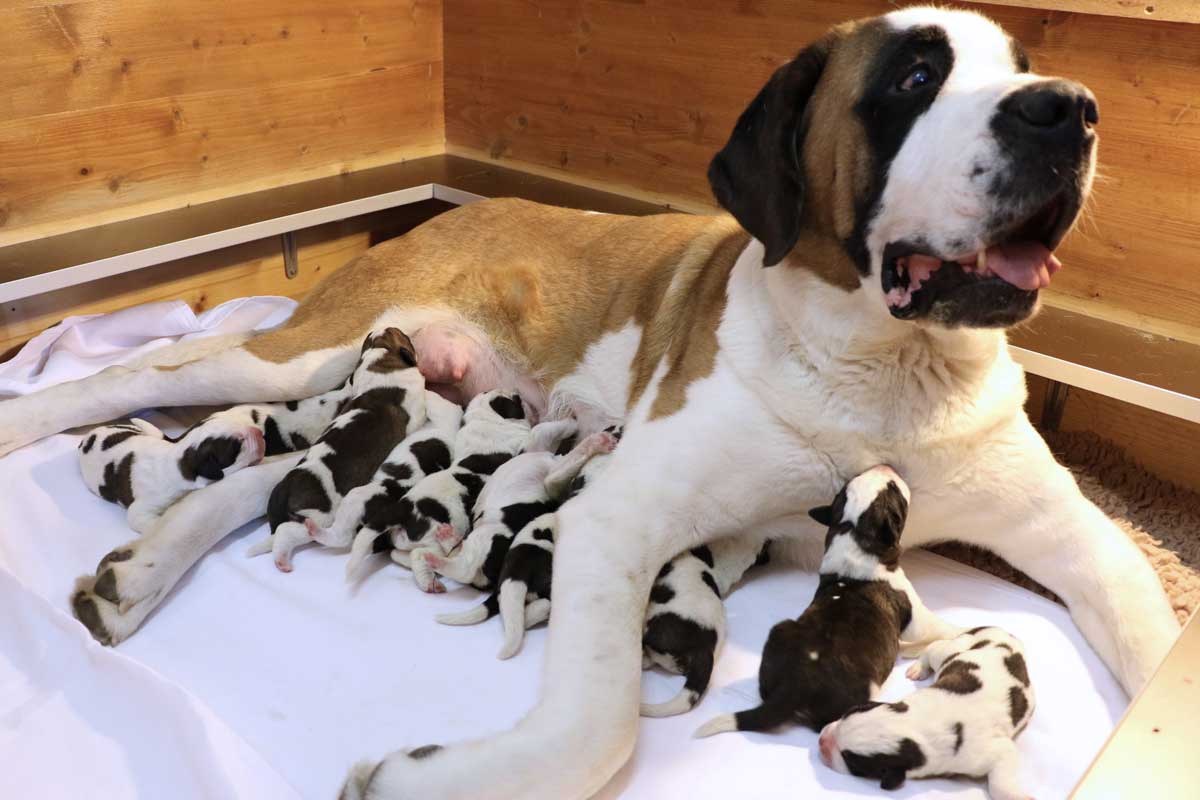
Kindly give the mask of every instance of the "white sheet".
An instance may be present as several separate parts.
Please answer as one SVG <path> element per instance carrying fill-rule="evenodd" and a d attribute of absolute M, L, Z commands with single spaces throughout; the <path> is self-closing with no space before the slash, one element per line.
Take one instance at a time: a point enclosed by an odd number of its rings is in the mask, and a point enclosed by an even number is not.
<path fill-rule="evenodd" d="M 76 435 L 59 435 L 0 460 L 0 775 L 5 797 L 331 798 L 352 761 L 406 746 L 448 741 L 503 729 L 517 720 L 535 699 L 545 632 L 532 630 L 522 653 L 507 663 L 493 658 L 501 639 L 496 623 L 463 629 L 436 625 L 433 613 L 476 603 L 477 593 L 463 588 L 442 596 L 422 595 L 399 568 L 382 568 L 355 594 L 342 582 L 342 557 L 328 551 L 301 550 L 292 575 L 277 572 L 269 558 L 247 560 L 242 552 L 261 532 L 253 524 L 229 537 L 185 577 L 141 631 L 114 649 L 97 646 L 70 615 L 68 600 L 74 577 L 91 570 L 108 550 L 132 538 L 120 509 L 88 494 L 76 472 Z M 778 735 L 726 734 L 697 742 L 690 733 L 712 715 L 755 705 L 758 656 L 771 624 L 804 608 L 816 586 L 814 576 L 768 568 L 729 598 L 730 633 L 709 693 L 697 711 L 676 718 L 644 721 L 635 757 L 600 796 L 607 798 L 740 798 L 857 797 L 881 793 L 877 785 L 832 773 L 815 758 L 815 733 L 797 729 Z M 929 606 L 963 625 L 1001 624 L 1024 640 L 1039 706 L 1021 740 L 1027 789 L 1040 800 L 1067 796 L 1125 708 L 1126 697 L 1059 607 L 1015 586 L 928 553 L 910 553 L 903 564 Z M 181 334 L 196 335 L 276 324 L 291 301 L 260 299 L 227 304 L 191 320 L 170 303 L 74 323 L 68 336 L 52 331 L 0 370 L 0 390 L 23 391 L 93 371 Z M 980 785 L 939 780 L 910 782 L 892 797 L 986 798 Z M 681 678 L 647 673 L 644 692 L 655 701 L 673 694 Z M 912 689 L 899 667 L 885 687 L 885 699 L 896 699 Z"/>

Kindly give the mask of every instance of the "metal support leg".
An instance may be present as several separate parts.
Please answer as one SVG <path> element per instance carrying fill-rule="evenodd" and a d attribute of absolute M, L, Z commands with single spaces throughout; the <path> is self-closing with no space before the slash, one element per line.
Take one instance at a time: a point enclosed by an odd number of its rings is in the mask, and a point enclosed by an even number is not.
<path fill-rule="evenodd" d="M 1044 398 L 1041 419 L 1041 428 L 1048 431 L 1057 431 L 1061 423 L 1069 390 L 1069 385 L 1049 379 L 1046 393 Z"/>
<path fill-rule="evenodd" d="M 284 232 L 280 238 L 284 261 L 285 273 L 286 278 L 290 280 L 296 277 L 298 273 L 298 253 L 294 232 Z"/>

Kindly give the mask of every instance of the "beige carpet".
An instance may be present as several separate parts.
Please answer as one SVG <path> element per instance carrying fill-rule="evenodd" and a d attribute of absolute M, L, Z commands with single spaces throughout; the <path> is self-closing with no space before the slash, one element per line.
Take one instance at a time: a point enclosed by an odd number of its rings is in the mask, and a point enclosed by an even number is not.
<path fill-rule="evenodd" d="M 1120 448 L 1091 432 L 1045 433 L 1046 440 L 1061 462 L 1073 471 L 1085 494 L 1113 519 L 1139 546 L 1155 568 L 1181 622 L 1185 621 L 1200 604 L 1200 495 L 1159 479 L 1128 458 Z M 992 573 L 1054 599 L 1054 595 L 994 555 L 968 546 L 952 543 L 932 547 L 934 551 Z"/>

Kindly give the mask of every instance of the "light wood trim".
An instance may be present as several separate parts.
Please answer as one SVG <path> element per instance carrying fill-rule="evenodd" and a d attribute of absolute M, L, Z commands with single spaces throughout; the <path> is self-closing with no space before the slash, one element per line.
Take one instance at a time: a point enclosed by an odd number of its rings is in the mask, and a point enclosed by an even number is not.
<path fill-rule="evenodd" d="M 1131 705 L 1116 729 L 1071 796 L 1075 800 L 1127 800 L 1131 798 L 1191 798 L 1196 796 L 1200 785 L 1200 760 L 1196 756 L 1196 745 L 1200 737 L 1200 624 L 1194 614 L 1174 646 L 1151 680 Z"/>
<path fill-rule="evenodd" d="M 1200 23 L 1200 4 L 1193 0 L 989 0 L 985 3 L 972 0 L 965 0 L 975 5 L 999 5 L 1020 7 L 1038 10 L 1085 13 L 1157 21 Z"/>

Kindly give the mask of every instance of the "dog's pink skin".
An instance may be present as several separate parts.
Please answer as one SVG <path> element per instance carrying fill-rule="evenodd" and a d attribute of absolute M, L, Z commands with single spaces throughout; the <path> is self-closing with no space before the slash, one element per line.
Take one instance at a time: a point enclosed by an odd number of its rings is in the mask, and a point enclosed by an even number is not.
<path fill-rule="evenodd" d="M 275 560 L 275 565 L 280 572 L 289 573 L 293 571 L 293 566 L 290 561 L 280 558 Z"/>
<path fill-rule="evenodd" d="M 447 551 L 460 542 L 462 537 L 458 533 L 453 526 L 444 523 L 439 525 L 435 533 L 435 538 L 443 547 Z"/>
<path fill-rule="evenodd" d="M 250 427 L 244 432 L 243 437 L 254 456 L 254 462 L 256 463 L 264 457 L 266 448 L 265 437 L 262 431 L 258 428 Z"/>
<path fill-rule="evenodd" d="M 819 748 L 821 761 L 826 766 L 832 768 L 832 753 L 835 746 L 832 728 L 834 723 L 831 723 L 822 730 L 819 739 Z"/>
<path fill-rule="evenodd" d="M 464 406 L 478 394 L 495 389 L 516 390 L 532 413 L 530 422 L 535 422 L 546 410 L 546 397 L 544 389 L 531 377 L 517 370 L 503 359 L 495 349 L 476 340 L 465 326 L 451 323 L 432 323 L 420 329 L 413 337 L 419 368 L 430 389 L 445 398 Z"/>

